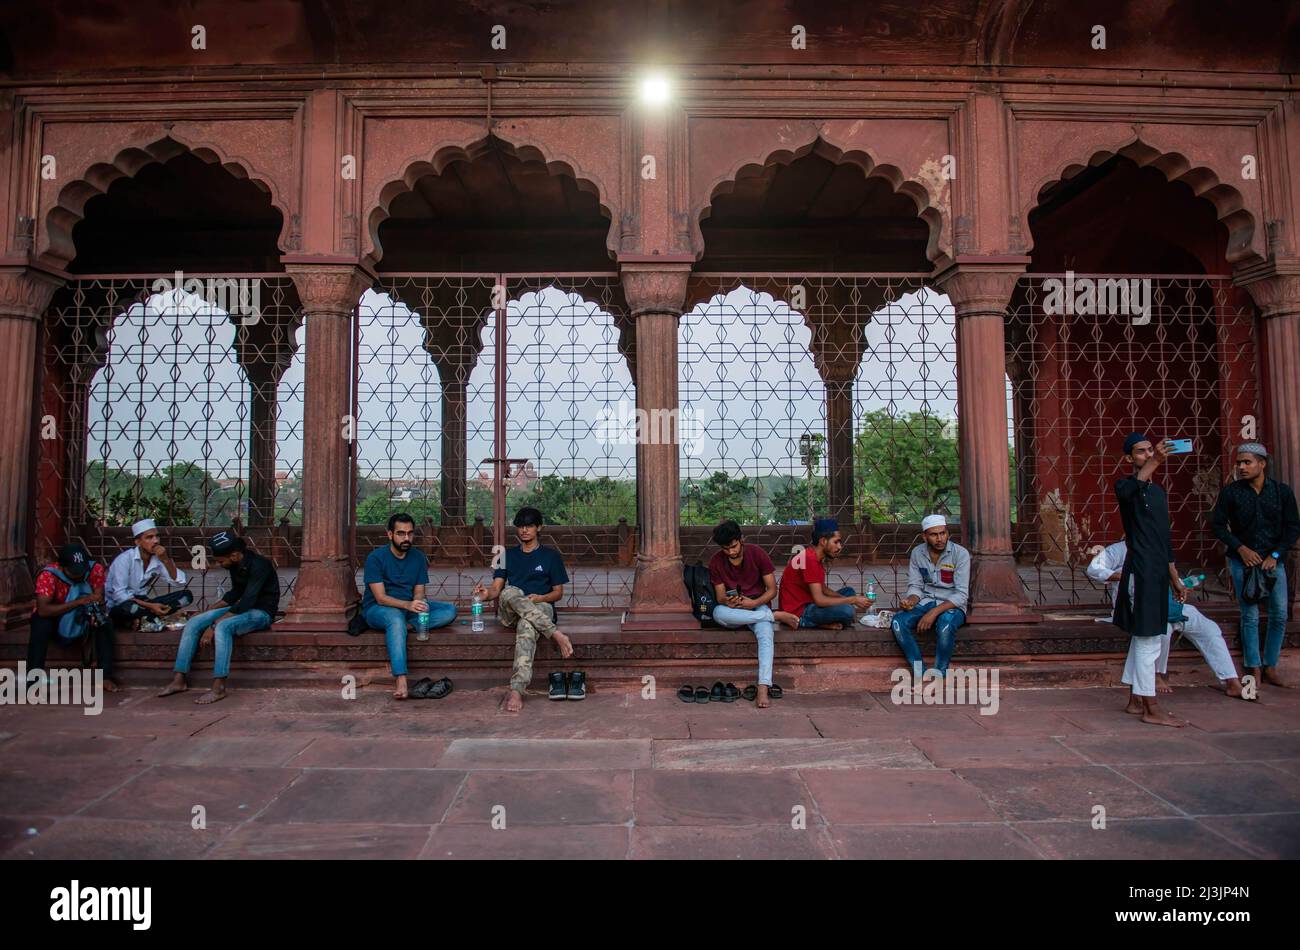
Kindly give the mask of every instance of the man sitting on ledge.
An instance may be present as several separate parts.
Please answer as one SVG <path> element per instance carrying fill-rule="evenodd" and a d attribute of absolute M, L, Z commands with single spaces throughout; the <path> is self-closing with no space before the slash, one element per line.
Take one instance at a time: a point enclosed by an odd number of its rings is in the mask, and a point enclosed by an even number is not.
<path fill-rule="evenodd" d="M 841 587 L 836 594 L 828 594 L 824 589 L 827 577 L 826 566 L 842 550 L 843 544 L 836 519 L 821 518 L 814 521 L 811 547 L 802 549 L 792 557 L 782 575 L 780 585 L 780 611 L 797 617 L 799 628 L 824 627 L 837 630 L 854 624 L 856 609 L 866 609 L 870 602 L 864 596 L 858 596 L 852 587 Z M 792 625 L 786 618 L 778 616 L 783 625 Z"/>
<path fill-rule="evenodd" d="M 936 673 L 945 677 L 955 646 L 956 631 L 964 624 L 968 603 L 971 560 L 966 549 L 951 541 L 944 516 L 933 513 L 922 520 L 923 543 L 913 549 L 909 559 L 907 592 L 900 602 L 901 611 L 892 620 L 892 631 L 912 670 L 914 688 L 922 685 L 923 657 L 915 637 L 915 631 L 926 632 L 933 628 L 936 634 Z"/>
<path fill-rule="evenodd" d="M 187 589 L 174 590 L 156 597 L 147 597 L 159 575 L 170 585 L 183 586 L 187 581 L 186 575 L 172 560 L 160 538 L 154 519 L 142 519 L 132 526 L 133 546 L 115 557 L 108 570 L 105 588 L 105 602 L 112 620 L 125 625 L 149 616 L 164 617 L 194 602 L 193 594 Z"/>
<path fill-rule="evenodd" d="M 564 585 L 569 579 L 559 552 L 540 543 L 539 534 L 544 519 L 538 508 L 524 507 L 516 515 L 513 521 L 520 544 L 505 551 L 504 566 L 495 568 L 491 588 L 476 583 L 473 593 L 485 602 L 496 600 L 499 620 L 503 625 L 516 627 L 515 653 L 510 686 L 503 708 L 505 712 L 517 713 L 522 709 L 524 693 L 531 679 L 538 635 L 545 636 L 556 644 L 563 659 L 573 655 L 572 641 L 556 627 L 554 603 L 561 599 Z M 580 672 L 569 673 L 551 673 L 550 699 L 585 699 L 585 675 Z"/>
<path fill-rule="evenodd" d="M 420 613 L 428 612 L 427 630 L 451 624 L 456 615 L 456 606 L 450 603 L 425 601 L 424 596 L 428 581 L 427 558 L 421 550 L 414 548 L 415 524 L 412 516 L 404 512 L 392 515 L 387 523 L 388 544 L 371 552 L 366 559 L 363 574 L 365 587 L 361 607 L 362 617 L 371 628 L 384 631 L 386 648 L 395 682 L 394 700 L 408 699 L 406 640 L 409 623 L 414 623 Z M 451 681 L 444 678 L 428 687 L 427 698 L 441 698 L 451 691 Z"/>
<path fill-rule="evenodd" d="M 193 701 L 198 704 L 210 704 L 224 699 L 234 638 L 269 628 L 278 609 L 280 590 L 277 572 L 272 560 L 248 549 L 244 538 L 222 531 L 212 537 L 209 549 L 218 566 L 229 571 L 231 587 L 209 610 L 192 617 L 184 627 L 178 647 L 173 680 L 157 696 L 163 697 L 188 690 L 187 678 L 193 657 L 200 643 L 216 642 L 212 688 Z"/>

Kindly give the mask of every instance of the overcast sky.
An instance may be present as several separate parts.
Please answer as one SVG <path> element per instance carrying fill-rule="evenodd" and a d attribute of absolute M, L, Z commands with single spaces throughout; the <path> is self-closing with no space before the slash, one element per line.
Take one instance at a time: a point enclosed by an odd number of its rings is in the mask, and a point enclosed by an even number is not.
<path fill-rule="evenodd" d="M 235 478 L 247 472 L 248 387 L 232 348 L 234 329 L 223 313 L 196 298 L 174 301 L 159 295 L 118 318 L 111 332 L 109 362 L 97 375 L 91 389 L 92 461 L 107 450 L 109 463 L 148 472 L 172 459 L 202 461 L 215 478 Z M 825 432 L 824 389 L 808 350 L 811 335 L 801 316 L 770 296 L 741 288 L 702 304 L 682 318 L 679 334 L 680 394 L 683 417 L 682 475 L 698 478 L 718 469 L 737 474 L 801 474 L 797 443 L 804 432 Z M 618 421 L 632 419 L 635 394 L 610 315 L 578 297 L 550 288 L 509 303 L 508 455 L 531 459 L 540 473 L 633 478 L 634 445 L 619 438 Z M 438 373 L 423 348 L 420 322 L 405 306 L 369 291 L 361 303 L 359 455 L 364 477 L 435 480 L 439 475 L 441 390 Z M 923 290 L 880 310 L 867 330 L 868 349 L 855 383 L 855 415 L 886 408 L 896 417 L 920 410 L 955 419 L 953 312 L 946 296 Z M 484 329 L 482 353 L 469 381 L 469 477 L 492 452 L 494 326 Z M 302 330 L 297 355 L 282 380 L 277 438 L 280 470 L 301 471 L 303 389 Z"/>

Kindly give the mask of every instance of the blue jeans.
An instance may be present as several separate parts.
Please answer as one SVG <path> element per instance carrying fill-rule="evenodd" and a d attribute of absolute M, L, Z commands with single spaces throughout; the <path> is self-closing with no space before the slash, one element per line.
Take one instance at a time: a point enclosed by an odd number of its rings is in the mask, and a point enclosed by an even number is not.
<path fill-rule="evenodd" d="M 771 686 L 774 649 L 774 634 L 773 613 L 769 606 L 765 605 L 753 610 L 735 608 L 720 604 L 715 606 L 713 612 L 713 619 L 723 627 L 737 627 L 748 626 L 754 631 L 758 645 L 759 671 L 757 681 L 759 685 Z"/>
<path fill-rule="evenodd" d="M 910 667 L 915 674 L 923 668 L 923 658 L 915 637 L 915 629 L 921 618 L 930 610 L 939 605 L 939 601 L 931 600 L 918 604 L 910 610 L 895 613 L 891 626 L 894 637 L 902 649 Z M 934 624 L 937 645 L 935 669 L 942 675 L 946 674 L 955 647 L 956 631 L 965 623 L 965 614 L 961 609 L 953 608 L 940 614 Z"/>
<path fill-rule="evenodd" d="M 181 635 L 174 672 L 187 675 L 202 632 L 209 624 L 213 624 L 215 647 L 214 678 L 224 678 L 228 675 L 234 638 L 256 631 L 269 628 L 271 624 L 271 618 L 264 610 L 252 609 L 236 615 L 225 616 L 231 608 L 227 606 L 214 609 L 193 616 L 186 624 Z"/>
<path fill-rule="evenodd" d="M 851 604 L 846 604 L 829 607 L 820 607 L 815 604 L 810 604 L 805 607 L 800 619 L 800 627 L 804 628 L 825 626 L 836 623 L 851 627 L 855 621 L 855 607 Z M 838 594 L 842 596 L 855 596 L 857 592 L 851 587 L 843 587 L 838 590 Z"/>
<path fill-rule="evenodd" d="M 364 619 L 371 628 L 384 631 L 386 647 L 392 675 L 403 676 L 407 674 L 406 650 L 407 625 L 415 623 L 417 614 L 393 607 L 374 604 L 364 611 Z M 426 629 L 433 629 L 448 625 L 455 619 L 457 611 L 454 604 L 429 600 L 429 621 Z"/>
<path fill-rule="evenodd" d="M 1286 571 L 1282 563 L 1278 562 L 1276 569 L 1277 579 L 1267 600 L 1268 614 L 1266 640 L 1261 664 L 1259 637 L 1259 605 L 1239 602 L 1240 612 L 1240 636 L 1243 653 L 1243 665 L 1248 668 L 1275 667 L 1278 663 L 1284 638 L 1288 604 Z M 1238 559 L 1229 557 L 1228 562 L 1234 584 L 1234 591 L 1239 593 L 1242 587 L 1245 570 L 1244 564 Z"/>

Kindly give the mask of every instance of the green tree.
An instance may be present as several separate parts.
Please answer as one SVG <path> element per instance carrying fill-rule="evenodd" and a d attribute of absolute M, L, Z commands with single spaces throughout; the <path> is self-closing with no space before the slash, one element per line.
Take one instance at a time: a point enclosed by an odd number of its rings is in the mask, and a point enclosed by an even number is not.
<path fill-rule="evenodd" d="M 824 478 L 815 477 L 810 480 L 806 477 L 801 479 L 787 478 L 771 496 L 771 502 L 768 514 L 772 521 L 779 524 L 785 524 L 791 521 L 809 521 L 809 492 L 810 486 L 814 512 L 824 512 L 827 507 L 827 484 Z"/>
<path fill-rule="evenodd" d="M 707 479 L 683 483 L 681 494 L 681 520 L 684 525 L 714 525 L 724 520 L 733 519 L 741 523 L 751 523 L 759 517 L 756 480 L 745 478 L 732 478 L 726 472 L 713 472 Z"/>
<path fill-rule="evenodd" d="M 886 409 L 866 413 L 862 427 L 855 437 L 854 450 L 855 498 L 859 513 L 875 521 L 916 521 L 930 512 L 958 514 L 960 509 L 958 452 L 955 428 L 944 418 L 923 410 L 892 418 Z"/>

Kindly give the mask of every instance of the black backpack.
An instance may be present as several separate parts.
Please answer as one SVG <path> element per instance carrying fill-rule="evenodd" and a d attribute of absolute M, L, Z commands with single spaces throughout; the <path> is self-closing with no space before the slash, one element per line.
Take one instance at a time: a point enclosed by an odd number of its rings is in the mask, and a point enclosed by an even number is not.
<path fill-rule="evenodd" d="M 711 617 L 717 602 L 710 579 L 708 568 L 700 563 L 684 565 L 683 580 L 690 599 L 692 613 L 703 627 L 717 627 L 718 625 Z"/>

